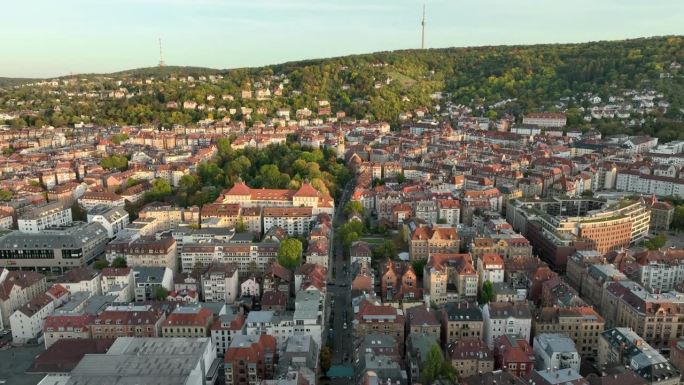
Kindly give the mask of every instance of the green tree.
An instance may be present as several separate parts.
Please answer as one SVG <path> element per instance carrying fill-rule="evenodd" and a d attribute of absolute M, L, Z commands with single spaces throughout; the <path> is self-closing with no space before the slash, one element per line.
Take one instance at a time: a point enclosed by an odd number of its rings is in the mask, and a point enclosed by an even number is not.
<path fill-rule="evenodd" d="M 169 183 L 165 179 L 159 178 L 153 181 L 150 189 L 145 195 L 145 201 L 150 202 L 159 201 L 171 195 L 173 191 Z"/>
<path fill-rule="evenodd" d="M 5 201 L 9 201 L 12 199 L 13 195 L 13 194 L 10 190 L 4 189 L 0 189 L 0 200 Z"/>
<path fill-rule="evenodd" d="M 235 231 L 238 233 L 243 233 L 247 231 L 247 226 L 243 220 L 242 218 L 239 218 L 235 225 Z"/>
<path fill-rule="evenodd" d="M 101 160 L 100 165 L 105 169 L 116 169 L 120 171 L 125 171 L 128 167 L 128 157 L 121 155 L 112 155 L 107 157 L 106 157 Z"/>
<path fill-rule="evenodd" d="M 657 250 L 665 246 L 667 242 L 667 238 L 665 234 L 660 234 L 644 242 L 644 245 L 647 249 L 652 250 Z"/>
<path fill-rule="evenodd" d="M 434 383 L 443 381 L 447 383 L 454 383 L 456 379 L 456 374 L 454 369 L 451 365 L 450 361 L 445 360 L 441 348 L 436 344 L 434 344 L 429 351 L 423 368 L 421 372 L 422 382 L 425 384 L 430 385 Z"/>
<path fill-rule="evenodd" d="M 364 208 L 363 204 L 359 201 L 348 201 L 344 207 L 344 211 L 345 215 L 349 216 L 353 214 L 354 213 L 358 214 L 362 216 L 364 215 Z"/>
<path fill-rule="evenodd" d="M 159 285 L 154 288 L 152 296 L 155 300 L 161 301 L 166 299 L 169 293 L 167 289 L 160 285 Z"/>
<path fill-rule="evenodd" d="M 93 267 L 97 270 L 101 270 L 104 268 L 109 267 L 109 264 L 106 259 L 98 259 L 93 263 Z"/>
<path fill-rule="evenodd" d="M 299 239 L 295 238 L 288 238 L 280 242 L 280 243 L 277 255 L 277 259 L 280 264 L 288 269 L 293 270 L 301 264 L 302 258 L 303 247 L 302 243 Z"/>
<path fill-rule="evenodd" d="M 87 221 L 87 212 L 78 202 L 74 202 L 71 207 L 72 217 L 73 221 L 83 221 L 83 222 Z"/>
<path fill-rule="evenodd" d="M 425 266 L 426 266 L 427 262 L 427 258 L 423 258 L 421 259 L 415 260 L 412 262 L 412 266 L 415 273 L 419 278 L 423 276 Z"/>
<path fill-rule="evenodd" d="M 492 281 L 486 280 L 483 284 L 480 290 L 479 296 L 478 300 L 480 304 L 484 305 L 495 300 L 496 296 Z"/>
<path fill-rule="evenodd" d="M 332 364 L 332 354 L 331 349 L 327 346 L 325 346 L 321 349 L 320 354 L 320 364 L 321 370 L 324 375 L 326 375 Z"/>
<path fill-rule="evenodd" d="M 119 256 L 118 255 L 112 262 L 111 266 L 115 268 L 126 268 L 127 266 L 127 261 L 125 257 Z"/>
<path fill-rule="evenodd" d="M 128 135 L 123 133 L 119 133 L 119 134 L 112 135 L 111 140 L 115 145 L 119 145 L 123 142 L 129 139 L 129 137 Z"/>
<path fill-rule="evenodd" d="M 675 229 L 684 229 L 684 204 L 680 204 L 675 207 L 674 215 L 673 218 L 672 227 Z"/>

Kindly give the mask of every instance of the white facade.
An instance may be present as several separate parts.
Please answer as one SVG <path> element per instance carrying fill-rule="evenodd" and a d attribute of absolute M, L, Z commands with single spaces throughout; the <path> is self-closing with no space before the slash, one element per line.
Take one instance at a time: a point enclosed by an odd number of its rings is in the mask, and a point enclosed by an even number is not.
<path fill-rule="evenodd" d="M 684 179 L 680 179 L 667 177 L 643 174 L 631 171 L 625 172 L 618 172 L 615 187 L 619 191 L 625 191 L 638 193 L 646 195 L 667 196 L 677 196 L 684 197 Z"/>
<path fill-rule="evenodd" d="M 501 312 L 497 312 L 497 314 L 492 314 L 491 309 L 492 304 L 487 304 L 482 309 L 484 328 L 484 333 L 485 341 L 490 349 L 493 348 L 493 342 L 496 338 L 505 334 L 516 334 L 520 335 L 528 341 L 531 334 L 531 317 L 528 310 L 527 315 L 521 316 L 509 311 L 507 316 Z"/>
<path fill-rule="evenodd" d="M 307 215 L 301 216 L 268 216 L 264 215 L 263 220 L 263 231 L 268 232 L 272 227 L 277 226 L 283 228 L 289 236 L 293 236 L 307 234 L 309 230 L 309 225 L 311 221 L 311 216 Z"/>
<path fill-rule="evenodd" d="M 59 203 L 53 203 L 40 207 L 36 208 L 26 216 L 18 218 L 18 228 L 21 232 L 32 233 L 38 233 L 44 229 L 51 227 L 58 227 L 72 225 L 72 214 L 70 208 L 65 208 Z"/>
<path fill-rule="evenodd" d="M 546 333 L 535 336 L 534 340 L 533 349 L 535 357 L 535 365 L 538 370 L 543 370 L 550 368 L 559 370 L 566 369 L 573 369 L 578 372 L 580 368 L 580 356 L 572 339 L 563 334 L 549 333 Z"/>
<path fill-rule="evenodd" d="M 237 298 L 240 287 L 238 275 L 238 269 L 234 269 L 232 275 L 226 274 L 223 272 L 207 272 L 202 278 L 202 290 L 205 302 L 216 302 L 233 303 Z"/>
<path fill-rule="evenodd" d="M 123 208 L 115 207 L 105 213 L 88 213 L 87 218 L 87 222 L 99 222 L 107 231 L 109 238 L 114 238 L 117 233 L 125 228 L 130 223 L 129 219 L 129 215 Z"/>
<path fill-rule="evenodd" d="M 673 290 L 674 286 L 684 281 L 684 263 L 680 259 L 677 264 L 668 263 L 657 261 L 649 261 L 644 265 L 639 265 L 638 273 L 639 275 L 639 280 L 642 285 L 654 293 L 667 292 Z"/>
<path fill-rule="evenodd" d="M 248 296 L 260 296 L 260 291 L 259 284 L 256 280 L 255 278 L 250 278 L 246 280 L 240 285 L 241 295 L 243 296 L 247 295 Z"/>
<path fill-rule="evenodd" d="M 95 277 L 77 282 L 61 282 L 59 283 L 71 293 L 80 292 L 87 292 L 93 295 L 102 295 L 101 276 L 102 275 L 98 274 Z"/>
<path fill-rule="evenodd" d="M 26 306 L 31 306 L 31 303 L 28 304 L 16 311 L 10 316 L 10 325 L 12 333 L 13 342 L 23 344 L 34 338 L 38 337 L 42 331 L 45 319 L 54 312 L 54 301 L 50 301 L 38 309 L 32 309 L 28 314 L 23 311 L 28 307 Z"/>

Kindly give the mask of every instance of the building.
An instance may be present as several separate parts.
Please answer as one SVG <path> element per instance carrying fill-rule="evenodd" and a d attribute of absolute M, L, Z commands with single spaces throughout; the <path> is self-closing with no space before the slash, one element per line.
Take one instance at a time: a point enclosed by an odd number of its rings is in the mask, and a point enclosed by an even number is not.
<path fill-rule="evenodd" d="M 481 310 L 476 304 L 467 302 L 450 302 L 445 304 L 441 312 L 441 318 L 442 344 L 446 346 L 463 339 L 472 338 L 482 339 L 484 335 L 484 324 Z"/>
<path fill-rule="evenodd" d="M 38 233 L 25 233 L 14 231 L 0 237 L 0 267 L 54 273 L 59 274 L 70 269 L 86 265 L 99 256 L 103 254 L 108 237 L 107 232 L 100 223 L 78 223 L 70 227 L 55 229 L 45 229 Z"/>
<path fill-rule="evenodd" d="M 134 279 L 134 297 L 137 302 L 157 299 L 157 294 L 167 292 L 173 290 L 173 273 L 169 268 L 159 267 L 137 267 L 133 269 Z"/>
<path fill-rule="evenodd" d="M 184 337 L 188 338 L 205 337 L 210 336 L 210 328 L 213 322 L 213 314 L 211 310 L 198 306 L 181 306 L 174 309 L 162 323 L 161 330 L 163 337 Z"/>
<path fill-rule="evenodd" d="M 122 207 L 117 206 L 113 207 L 105 206 L 96 206 L 86 214 L 88 223 L 97 222 L 101 224 L 106 230 L 109 238 L 113 238 L 130 223 L 128 212 Z"/>
<path fill-rule="evenodd" d="M 408 370 L 411 383 L 416 383 L 420 381 L 423 369 L 427 362 L 428 356 L 431 350 L 438 348 L 441 354 L 441 348 L 439 348 L 439 340 L 430 334 L 418 333 L 413 333 L 408 335 L 406 342 L 406 366 Z"/>
<path fill-rule="evenodd" d="M 81 196 L 78 200 L 78 203 L 84 208 L 89 211 L 99 205 L 102 205 L 110 207 L 125 207 L 125 199 L 122 197 L 114 193 L 106 191 L 88 191 Z"/>
<path fill-rule="evenodd" d="M 308 234 L 313 215 L 313 207 L 264 207 L 262 212 L 263 220 L 263 231 L 267 232 L 274 227 L 284 228 L 289 236 L 295 236 Z"/>
<path fill-rule="evenodd" d="M 205 302 L 222 302 L 230 304 L 234 302 L 238 296 L 240 287 L 237 266 L 233 264 L 216 263 L 212 263 L 207 270 L 202 276 L 201 280 L 202 284 L 202 291 Z"/>
<path fill-rule="evenodd" d="M 535 356 L 532 348 L 529 343 L 529 340 L 522 336 L 510 334 L 505 334 L 495 339 L 493 351 L 495 358 L 495 367 L 509 372 L 518 377 L 524 378 L 528 376 L 534 368 L 535 362 Z"/>
<path fill-rule="evenodd" d="M 93 338 L 144 337 L 161 337 L 161 326 L 166 318 L 165 314 L 161 310 L 150 305 L 129 305 L 127 306 L 109 306 L 92 320 L 89 326 L 91 330 Z"/>
<path fill-rule="evenodd" d="M 361 262 L 365 262 L 370 265 L 372 257 L 372 251 L 369 246 L 367 242 L 361 241 L 356 241 L 351 244 L 350 251 L 350 257 L 352 265 L 358 261 Z"/>
<path fill-rule="evenodd" d="M 321 238 L 313 239 L 309 239 L 308 245 L 306 250 L 304 254 L 305 263 L 316 264 L 328 269 L 328 264 L 330 257 L 329 253 L 330 249 L 329 243 L 327 238 L 323 237 Z"/>
<path fill-rule="evenodd" d="M 237 183 L 231 188 L 223 192 L 219 199 L 221 203 L 237 203 L 244 207 L 310 207 L 314 216 L 323 212 L 334 215 L 334 203 L 332 198 L 319 192 L 308 183 L 303 183 L 299 190 L 260 189 L 255 189 L 249 188 L 245 183 Z"/>
<path fill-rule="evenodd" d="M 418 227 L 411 233 L 409 243 L 409 255 L 411 260 L 418 260 L 429 257 L 434 254 L 441 253 L 458 253 L 460 246 L 460 242 L 456 228 L 450 227 L 427 227 Z"/>
<path fill-rule="evenodd" d="M 477 298 L 478 286 L 478 275 L 472 264 L 472 258 L 470 254 L 432 254 L 424 268 L 423 281 L 423 286 L 425 291 L 429 294 L 432 301 L 439 304 L 449 301 L 464 299 L 471 300 Z"/>
<path fill-rule="evenodd" d="M 534 384 L 545 385 L 589 385 L 588 381 L 574 369 L 555 370 L 552 368 L 548 368 L 543 370 L 533 370 L 529 376 L 529 381 Z"/>
<path fill-rule="evenodd" d="M 59 284 L 72 293 L 79 292 L 85 292 L 90 294 L 88 295 L 98 295 L 102 294 L 101 289 L 101 273 L 98 271 L 90 267 L 79 267 L 70 270 L 55 279 L 54 282 Z"/>
<path fill-rule="evenodd" d="M 492 283 L 504 282 L 504 263 L 503 259 L 499 254 L 483 254 L 478 260 L 477 258 L 477 270 L 479 278 L 479 284 L 481 287 L 484 282 L 488 281 Z"/>
<path fill-rule="evenodd" d="M 381 266 L 382 272 L 380 278 L 381 297 L 385 302 L 398 301 L 418 301 L 422 299 L 422 292 L 418 287 L 417 276 L 411 263 L 404 261 L 393 261 L 389 257 Z"/>
<path fill-rule="evenodd" d="M 421 333 L 433 336 L 437 342 L 441 340 L 441 323 L 436 311 L 431 310 L 429 306 L 425 305 L 419 305 L 406 309 L 407 320 L 408 324 L 408 334 Z"/>
<path fill-rule="evenodd" d="M 12 271 L 0 268 L 0 329 L 4 329 L 10 326 L 9 318 L 16 310 L 25 305 L 31 300 L 41 294 L 45 293 L 48 288 L 45 276 L 36 272 L 26 271 Z"/>
<path fill-rule="evenodd" d="M 14 343 L 23 344 L 39 337 L 42 333 L 44 321 L 53 312 L 55 307 L 53 298 L 46 294 L 40 294 L 18 309 L 9 317 L 9 322 L 12 333 L 12 339 Z"/>
<path fill-rule="evenodd" d="M 134 292 L 134 275 L 132 267 L 126 267 L 124 268 L 105 268 L 100 271 L 101 275 L 101 282 L 102 293 L 105 294 L 112 292 L 123 292 L 121 300 L 127 302 L 133 300 Z"/>
<path fill-rule="evenodd" d="M 629 328 L 613 328 L 603 332 L 599 341 L 599 353 L 597 363 L 601 365 L 623 365 L 627 366 L 650 384 L 675 385 L 679 383 L 681 372 L 661 354 L 642 339 L 642 337 Z"/>
<path fill-rule="evenodd" d="M 684 282 L 684 250 L 680 249 L 668 249 L 663 251 L 651 251 L 647 250 L 634 254 L 633 257 L 636 263 L 636 273 L 630 276 L 650 291 L 656 293 L 667 292 L 672 290 L 679 285 Z"/>
<path fill-rule="evenodd" d="M 213 385 L 217 380 L 220 363 L 209 338 L 156 338 L 122 337 L 117 339 L 105 354 L 86 354 L 76 367 L 69 374 L 65 385 L 98 385 L 110 383 L 114 379 L 120 383 L 161 384 L 176 385 L 199 384 Z"/>
<path fill-rule="evenodd" d="M 224 305 L 210 328 L 211 339 L 216 348 L 217 353 L 220 357 L 224 357 L 225 352 L 229 347 L 233 338 L 237 335 L 242 335 L 243 328 L 245 324 L 246 319 L 244 314 L 233 310 Z"/>
<path fill-rule="evenodd" d="M 469 377 L 461 379 L 461 383 L 464 385 L 492 385 L 499 384 L 522 385 L 527 384 L 525 380 L 517 376 L 506 370 L 494 370 L 496 371 L 485 372 Z"/>
<path fill-rule="evenodd" d="M 561 128 L 565 126 L 567 122 L 567 119 L 564 113 L 556 112 L 540 112 L 538 113 L 529 113 L 524 115 L 522 123 L 525 126 L 537 126 L 547 128 Z"/>
<path fill-rule="evenodd" d="M 38 233 L 47 228 L 68 226 L 72 224 L 72 213 L 70 208 L 65 208 L 61 202 L 52 202 L 31 209 L 18 216 L 17 221 L 19 231 L 27 233 Z"/>
<path fill-rule="evenodd" d="M 491 351 L 486 345 L 484 341 L 480 338 L 467 338 L 452 343 L 447 346 L 447 358 L 450 359 L 452 366 L 457 372 L 460 378 L 464 378 L 480 374 L 492 372 L 494 369 L 495 358 Z"/>
<path fill-rule="evenodd" d="M 48 316 L 45 320 L 43 327 L 43 332 L 45 347 L 47 349 L 59 340 L 68 339 L 88 339 L 92 337 L 89 325 L 93 322 L 94 316 L 87 314 L 54 314 Z"/>
<path fill-rule="evenodd" d="M 269 335 L 262 334 L 258 336 L 244 335 L 239 335 L 235 336 L 225 354 L 224 362 L 225 380 L 225 385 L 258 385 L 263 380 L 273 379 L 275 374 L 275 369 L 278 362 L 278 355 L 276 349 L 276 339 Z"/>
<path fill-rule="evenodd" d="M 542 308 L 537 311 L 533 320 L 533 326 L 534 336 L 543 333 L 560 333 L 566 335 L 574 340 L 578 351 L 583 357 L 596 357 L 598 353 L 598 344 L 599 336 L 604 330 L 605 320 L 592 307 L 586 306 L 580 307 L 567 307 L 563 308 L 555 307 L 546 307 Z"/>
<path fill-rule="evenodd" d="M 684 294 L 676 292 L 669 292 L 658 294 L 651 294 L 641 286 L 631 281 L 610 282 L 606 287 L 601 307 L 606 323 L 612 326 L 622 326 L 631 328 L 648 343 L 657 348 L 666 348 L 672 339 L 678 338 L 684 325 Z"/>
<path fill-rule="evenodd" d="M 178 266 L 176 240 L 172 237 L 163 237 L 158 239 L 154 238 L 139 238 L 129 243 L 119 244 L 113 244 L 108 247 L 107 259 L 113 261 L 117 256 L 121 256 L 125 258 L 129 267 L 165 267 L 170 269 L 175 272 Z"/>
<path fill-rule="evenodd" d="M 519 335 L 529 340 L 531 336 L 531 313 L 527 302 L 495 302 L 489 303 L 483 306 L 482 310 L 484 326 L 484 338 L 490 348 L 493 347 L 494 340 L 498 337 L 507 334 L 512 334 Z"/>
<path fill-rule="evenodd" d="M 399 342 L 404 341 L 405 329 L 405 319 L 403 311 L 390 306 L 375 304 L 367 300 L 362 300 L 352 322 L 353 328 L 355 335 L 362 336 L 372 333 L 377 333 L 389 335 L 395 337 Z"/>
<path fill-rule="evenodd" d="M 552 368 L 560 370 L 567 369 L 572 369 L 579 372 L 580 364 L 580 355 L 577 351 L 575 344 L 571 338 L 563 334 L 549 333 L 542 333 L 534 336 L 533 350 L 535 357 L 536 369 L 541 370 L 548 368 Z"/>

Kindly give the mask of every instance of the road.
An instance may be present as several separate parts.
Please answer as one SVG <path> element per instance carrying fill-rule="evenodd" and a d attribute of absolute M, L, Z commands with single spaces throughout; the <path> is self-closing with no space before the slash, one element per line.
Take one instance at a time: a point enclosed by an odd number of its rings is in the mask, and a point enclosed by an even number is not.
<path fill-rule="evenodd" d="M 328 325 L 328 330 L 332 330 L 333 365 L 351 365 L 353 346 L 352 326 L 351 322 L 353 315 L 353 311 L 351 307 L 351 275 L 349 270 L 350 266 L 348 256 L 345 256 L 342 240 L 335 237 L 333 232 L 333 252 L 331 258 L 330 281 L 334 284 L 328 286 L 328 294 L 332 309 Z M 343 210 L 353 191 L 354 181 L 350 181 L 346 186 L 336 207 L 336 212 L 333 221 L 333 228 L 343 224 L 345 220 Z M 349 380 L 335 379 L 333 383 L 348 384 Z"/>

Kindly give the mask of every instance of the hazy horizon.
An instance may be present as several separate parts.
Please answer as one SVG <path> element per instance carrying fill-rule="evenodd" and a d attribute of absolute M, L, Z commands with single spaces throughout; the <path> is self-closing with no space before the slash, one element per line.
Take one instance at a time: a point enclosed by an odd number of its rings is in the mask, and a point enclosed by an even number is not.
<path fill-rule="evenodd" d="M 73 73 L 107 73 L 157 65 L 159 58 L 158 38 L 163 38 L 164 58 L 167 65 L 206 67 L 220 69 L 260 66 L 286 62 L 420 47 L 420 21 L 423 2 L 412 0 L 329 0 L 248 0 L 65 0 L 60 2 L 38 0 L 6 4 L 7 15 L 0 41 L 2 56 L 10 60 L 0 60 L 0 77 L 20 77 L 39 78 L 61 76 Z M 572 8 L 544 0 L 490 0 L 463 2 L 427 0 L 426 48 L 438 48 L 492 45 L 572 43 L 684 34 L 684 2 L 676 0 L 643 1 L 631 0 L 576 0 Z"/>

